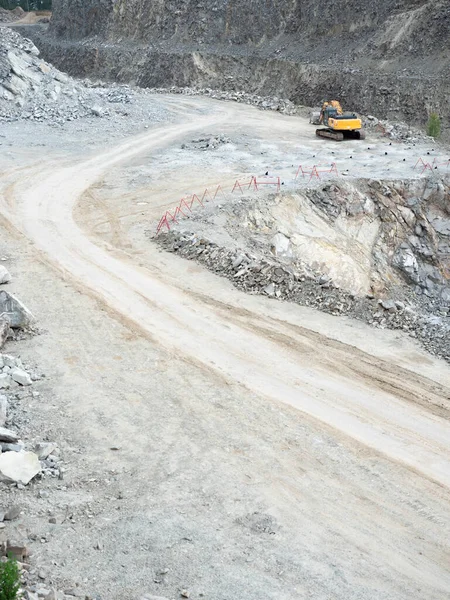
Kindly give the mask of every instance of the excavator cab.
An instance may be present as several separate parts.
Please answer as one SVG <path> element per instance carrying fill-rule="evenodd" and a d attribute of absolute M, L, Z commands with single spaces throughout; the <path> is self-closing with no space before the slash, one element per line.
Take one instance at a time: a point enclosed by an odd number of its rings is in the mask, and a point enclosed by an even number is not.
<path fill-rule="evenodd" d="M 329 117 L 334 118 L 338 117 L 338 109 L 332 106 L 328 106 L 323 109 L 322 108 L 321 114 L 320 123 L 326 126 L 328 126 L 329 121 Z"/>

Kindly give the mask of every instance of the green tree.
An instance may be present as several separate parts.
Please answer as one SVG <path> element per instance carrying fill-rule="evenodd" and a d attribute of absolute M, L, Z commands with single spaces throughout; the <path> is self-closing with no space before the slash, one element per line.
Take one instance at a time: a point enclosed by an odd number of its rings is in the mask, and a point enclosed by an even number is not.
<path fill-rule="evenodd" d="M 16 560 L 12 558 L 8 558 L 6 562 L 0 563 L 0 600 L 17 600 L 20 586 L 20 572 Z"/>
<path fill-rule="evenodd" d="M 432 112 L 429 117 L 427 128 L 427 134 L 432 137 L 436 139 L 440 136 L 441 130 L 441 124 L 439 115 L 435 112 Z"/>

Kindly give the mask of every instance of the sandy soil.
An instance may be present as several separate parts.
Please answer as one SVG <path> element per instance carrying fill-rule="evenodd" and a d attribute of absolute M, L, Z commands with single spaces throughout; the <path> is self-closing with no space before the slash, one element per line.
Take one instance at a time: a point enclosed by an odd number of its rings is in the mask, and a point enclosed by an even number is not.
<path fill-rule="evenodd" d="M 68 482 L 52 486 L 51 500 L 21 500 L 29 505 L 28 528 L 45 530 L 45 509 L 73 516 L 59 521 L 48 542 L 36 551 L 38 561 L 57 563 L 54 578 L 117 600 L 133 598 L 146 591 L 174 599 L 184 587 L 191 591 L 191 598 L 264 598 L 445 599 L 450 592 L 448 515 L 450 479 L 449 367 L 425 354 L 409 338 L 297 307 L 241 294 L 226 281 L 144 242 L 143 231 L 180 190 L 246 173 L 256 140 L 292 144 L 312 133 L 306 121 L 202 99 L 167 99 L 166 107 L 172 111 L 172 121 L 111 145 L 99 134 L 94 151 L 72 146 L 68 151 L 49 134 L 45 158 L 36 158 L 22 146 L 20 137 L 2 163 L 2 207 L 9 244 L 16 250 L 21 294 L 37 315 L 46 333 L 28 342 L 25 354 L 39 356 L 43 369 L 54 374 L 43 386 L 44 399 L 30 408 L 38 423 L 52 419 L 52 435 L 58 435 L 69 462 Z M 141 157 L 163 157 L 184 140 L 206 131 L 250 138 L 245 156 L 239 151 L 231 167 L 226 157 L 187 171 L 186 160 L 173 153 L 172 177 L 146 181 L 147 197 L 143 225 L 130 218 L 129 204 L 143 201 L 141 194 L 111 192 L 112 203 L 91 193 L 126 165 L 135 166 Z M 316 139 L 310 144 L 323 153 L 348 152 Z M 371 146 L 381 153 L 383 141 L 372 141 Z M 409 150 L 397 147 L 396 162 Z M 108 227 L 98 229 L 99 212 Z"/>

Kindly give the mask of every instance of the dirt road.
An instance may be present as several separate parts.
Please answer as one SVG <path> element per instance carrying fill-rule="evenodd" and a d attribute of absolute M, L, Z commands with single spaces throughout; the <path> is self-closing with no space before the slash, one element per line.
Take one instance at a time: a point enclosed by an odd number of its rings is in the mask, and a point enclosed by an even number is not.
<path fill-rule="evenodd" d="M 404 356 L 401 339 L 398 350 L 382 346 L 378 333 L 367 328 L 360 335 L 352 331 L 333 332 L 325 317 L 321 326 L 308 325 L 300 310 L 273 304 L 260 298 L 246 297 L 230 288 L 229 284 L 211 275 L 194 277 L 180 258 L 160 254 L 157 250 L 145 263 L 138 264 L 135 258 L 106 244 L 94 243 L 89 232 L 74 222 L 73 211 L 80 196 L 111 169 L 144 153 L 157 154 L 184 136 L 206 128 L 219 128 L 231 122 L 235 128 L 261 130 L 270 122 L 272 135 L 288 135 L 293 126 L 276 115 L 269 115 L 236 105 L 212 103 L 198 100 L 183 101 L 184 121 L 154 129 L 83 159 L 53 162 L 28 173 L 4 199 L 3 210 L 8 219 L 63 273 L 66 281 L 73 281 L 80 290 L 92 294 L 128 327 L 145 336 L 161 350 L 210 372 L 217 385 L 241 387 L 264 399 L 271 406 L 287 405 L 314 420 L 339 439 L 353 439 L 364 451 L 372 452 L 411 470 L 411 477 L 421 477 L 450 489 L 450 431 L 449 410 L 450 379 L 448 367 L 430 359 L 418 365 L 419 354 Z M 426 577 L 437 598 L 443 598 L 450 587 L 450 577 L 435 565 Z M 208 109 L 205 117 L 197 114 L 198 105 Z M 160 207 L 161 199 L 154 193 L 150 201 Z M 410 568 L 397 566 L 406 574 Z"/>
<path fill-rule="evenodd" d="M 414 381 L 420 388 L 407 394 L 394 394 L 374 389 L 371 377 L 355 379 L 340 372 L 341 354 L 334 359 L 330 347 L 317 335 L 313 352 L 305 352 L 312 342 L 287 321 L 272 319 L 248 311 L 236 310 L 237 306 L 218 305 L 209 299 L 185 291 L 182 279 L 175 286 L 168 283 L 163 276 L 115 257 L 92 243 L 74 222 L 72 214 L 78 198 L 110 168 L 143 152 L 156 152 L 189 133 L 231 120 L 240 126 L 253 126 L 244 120 L 248 111 L 230 105 L 216 110 L 214 115 L 154 130 L 73 166 L 53 167 L 52 172 L 20 193 L 16 210 L 24 233 L 62 269 L 105 300 L 109 307 L 134 322 L 167 350 L 218 371 L 226 379 L 231 379 L 256 393 L 291 405 L 390 457 L 411 467 L 443 485 L 450 487 L 450 425 L 445 412 L 437 415 L 414 402 L 414 396 L 428 397 L 430 404 L 435 396 L 432 382 L 425 379 Z M 347 352 L 352 354 L 353 369 L 360 369 L 361 358 L 349 347 Z M 324 357 L 323 344 L 326 348 L 327 364 L 322 361 Z M 404 374 L 398 373 L 399 388 Z"/>

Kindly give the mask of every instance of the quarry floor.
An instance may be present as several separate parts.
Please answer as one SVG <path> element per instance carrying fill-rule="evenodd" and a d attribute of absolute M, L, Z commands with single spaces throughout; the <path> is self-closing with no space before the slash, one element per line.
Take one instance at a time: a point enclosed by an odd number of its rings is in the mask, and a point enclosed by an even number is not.
<path fill-rule="evenodd" d="M 2 125 L 0 164 L 2 248 L 22 299 L 37 316 L 41 334 L 21 344 L 21 355 L 32 357 L 48 374 L 39 402 L 28 407 L 32 418 L 50 421 L 69 463 L 65 485 L 47 483 L 51 497 L 41 499 L 24 490 L 22 502 L 29 505 L 24 527 L 39 533 L 48 529 L 45 510 L 74 517 L 58 520 L 46 544 L 36 547 L 33 559 L 40 565 L 51 565 L 57 584 L 76 583 L 86 592 L 103 599 L 130 600 L 147 593 L 174 599 L 187 589 L 191 598 L 230 599 L 443 599 L 449 596 L 450 427 L 449 422 L 450 368 L 400 333 L 372 329 L 362 323 L 238 292 L 228 281 L 174 255 L 161 252 L 145 235 L 181 197 L 220 185 L 227 189 L 253 175 L 279 177 L 286 188 L 307 184 L 308 177 L 295 179 L 299 164 L 336 164 L 345 177 L 420 177 L 413 167 L 419 156 L 444 155 L 445 149 L 408 145 L 370 136 L 365 142 L 334 143 L 316 139 L 307 120 L 206 99 L 162 96 L 147 99 L 158 122 L 118 123 L 111 119 L 67 123 L 62 129 L 26 122 Z M 191 140 L 224 133 L 232 143 L 205 153 L 180 147 Z"/>

